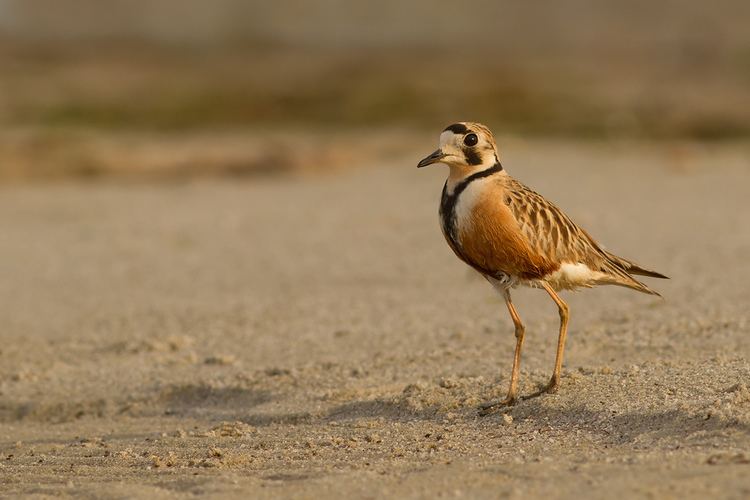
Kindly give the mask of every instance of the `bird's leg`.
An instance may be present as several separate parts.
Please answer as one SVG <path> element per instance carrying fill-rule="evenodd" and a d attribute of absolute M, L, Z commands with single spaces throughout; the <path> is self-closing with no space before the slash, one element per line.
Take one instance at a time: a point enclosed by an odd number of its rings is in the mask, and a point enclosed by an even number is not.
<path fill-rule="evenodd" d="M 566 338 L 569 315 L 569 307 L 557 294 L 548 283 L 542 283 L 543 287 L 558 306 L 560 319 L 560 325 L 557 349 L 554 370 L 550 381 L 542 392 L 552 393 L 556 392 L 560 383 L 560 375 Z"/>
<path fill-rule="evenodd" d="M 518 400 L 518 382 L 520 367 L 521 353 L 525 331 L 525 328 L 511 300 L 509 289 L 504 290 L 504 298 L 515 327 L 516 344 L 514 356 L 510 383 L 508 393 L 505 399 L 485 404 L 480 407 L 480 415 L 487 415 L 499 407 L 512 405 Z"/>

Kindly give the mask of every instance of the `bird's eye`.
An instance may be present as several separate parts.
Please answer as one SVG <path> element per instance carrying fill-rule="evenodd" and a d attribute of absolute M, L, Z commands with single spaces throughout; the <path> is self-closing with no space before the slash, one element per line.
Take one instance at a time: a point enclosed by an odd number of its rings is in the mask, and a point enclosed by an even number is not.
<path fill-rule="evenodd" d="M 473 146 L 477 144 L 478 142 L 478 138 L 476 134 L 472 133 L 466 135 L 463 142 L 467 146 Z"/>

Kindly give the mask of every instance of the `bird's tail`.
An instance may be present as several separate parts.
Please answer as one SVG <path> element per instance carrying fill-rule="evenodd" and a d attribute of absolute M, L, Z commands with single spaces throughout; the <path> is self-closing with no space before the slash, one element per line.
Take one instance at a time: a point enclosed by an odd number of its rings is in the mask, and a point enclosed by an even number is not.
<path fill-rule="evenodd" d="M 665 279 L 670 279 L 667 276 L 658 272 L 646 269 L 635 263 L 606 251 L 604 251 L 610 265 L 610 271 L 612 275 L 612 284 L 626 287 L 648 294 L 659 296 L 661 295 L 633 277 L 632 275 L 639 275 L 656 278 Z"/>
<path fill-rule="evenodd" d="M 669 277 L 658 272 L 646 269 L 635 263 L 606 251 L 605 252 L 606 256 L 619 267 L 629 274 L 633 274 L 662 279 L 669 279 Z"/>

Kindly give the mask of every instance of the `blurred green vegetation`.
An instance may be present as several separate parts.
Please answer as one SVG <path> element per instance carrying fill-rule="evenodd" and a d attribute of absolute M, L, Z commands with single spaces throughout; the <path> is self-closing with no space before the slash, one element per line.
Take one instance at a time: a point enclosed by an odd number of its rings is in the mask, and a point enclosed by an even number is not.
<path fill-rule="evenodd" d="M 0 87 L 0 123 L 5 126 L 75 127 L 117 130 L 175 131 L 238 128 L 282 128 L 405 127 L 433 129 L 458 120 L 484 121 L 502 132 L 535 135 L 592 138 L 611 137 L 714 140 L 750 137 L 750 59 L 741 53 L 721 61 L 695 61 L 688 58 L 655 65 L 629 60 L 589 61 L 500 57 L 489 51 L 466 54 L 415 49 L 325 50 L 247 47 L 218 50 L 193 51 L 143 45 L 74 46 L 6 46 L 0 55 L 5 69 Z"/>

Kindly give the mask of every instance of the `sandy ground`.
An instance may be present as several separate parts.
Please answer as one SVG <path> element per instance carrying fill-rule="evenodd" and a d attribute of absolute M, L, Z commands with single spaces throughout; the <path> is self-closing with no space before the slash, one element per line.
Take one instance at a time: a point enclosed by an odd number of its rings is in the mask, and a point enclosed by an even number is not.
<path fill-rule="evenodd" d="M 441 167 L 417 171 L 413 164 L 433 143 L 416 144 L 414 156 L 330 176 L 153 184 L 86 183 L 3 187 L 0 192 L 0 491 L 6 495 L 170 498 L 190 494 L 261 498 L 379 497 L 564 498 L 627 496 L 670 498 L 747 498 L 750 494 L 750 237 L 750 150 L 746 147 L 584 145 L 515 142 L 507 145 L 504 163 L 509 171 L 558 203 L 610 249 L 673 276 L 670 282 L 649 282 L 665 295 L 665 301 L 611 287 L 568 295 L 573 318 L 560 393 L 524 401 L 502 413 L 478 418 L 477 405 L 506 391 L 514 340 L 511 321 L 491 288 L 455 259 L 439 233 L 436 210 L 444 173 Z M 529 394 L 548 378 L 553 363 L 557 313 L 542 291 L 520 290 L 514 296 L 528 331 L 522 370 L 522 391 Z"/>

